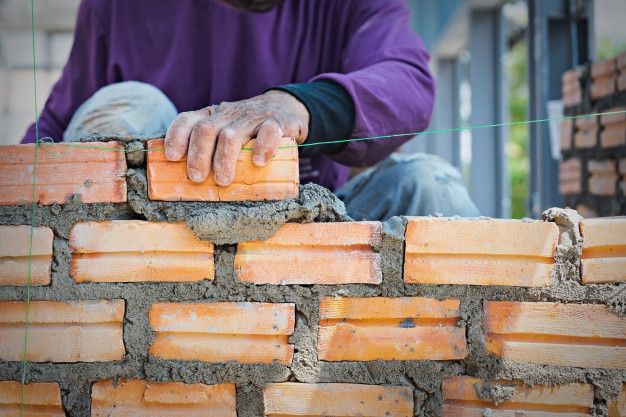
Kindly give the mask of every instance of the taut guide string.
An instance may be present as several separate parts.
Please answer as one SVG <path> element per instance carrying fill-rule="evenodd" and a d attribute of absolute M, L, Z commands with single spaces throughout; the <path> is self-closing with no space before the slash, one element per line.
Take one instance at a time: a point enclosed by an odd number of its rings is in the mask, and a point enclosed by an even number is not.
<path fill-rule="evenodd" d="M 23 417 L 25 401 L 25 389 L 29 328 L 29 311 L 31 282 L 33 239 L 35 224 L 35 212 L 37 205 L 37 181 L 39 146 L 51 145 L 53 143 L 40 140 L 39 135 L 39 118 L 37 98 L 36 69 L 35 26 L 35 11 L 34 0 L 31 0 L 32 59 L 33 67 L 34 104 L 35 124 L 35 152 L 33 168 L 33 186 L 29 243 L 27 277 L 25 301 L 25 328 L 21 369 L 21 390 L 20 417 Z M 437 134 L 522 125 L 529 125 L 550 122 L 601 116 L 624 114 L 626 110 L 614 110 L 616 111 L 598 112 L 581 115 L 567 116 L 510 122 L 474 125 L 452 128 L 427 130 L 423 131 L 355 138 L 351 138 L 293 145 L 281 146 L 277 149 L 291 148 L 296 147 L 300 148 L 316 146 L 334 143 L 343 143 L 414 136 L 424 136 Z M 63 146 L 114 152 L 148 152 L 163 151 L 162 147 L 150 149 L 136 150 L 129 151 L 123 148 L 117 149 L 106 148 L 101 146 L 79 143 L 62 142 L 54 144 Z M 245 147 L 241 150 L 252 151 L 251 147 Z"/>

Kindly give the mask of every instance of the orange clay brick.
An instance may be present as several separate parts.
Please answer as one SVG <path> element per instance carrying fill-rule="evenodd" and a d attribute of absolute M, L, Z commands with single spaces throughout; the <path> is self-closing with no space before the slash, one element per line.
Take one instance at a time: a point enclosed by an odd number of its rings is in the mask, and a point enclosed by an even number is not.
<path fill-rule="evenodd" d="M 606 59 L 594 62 L 591 68 L 591 75 L 594 80 L 598 78 L 603 77 L 617 73 L 617 61 L 614 57 L 609 59 Z"/>
<path fill-rule="evenodd" d="M 16 381 L 0 381 L 0 417 L 16 417 L 20 416 L 29 417 L 41 416 L 50 417 L 65 417 L 65 413 L 62 406 L 60 389 L 58 383 L 29 383 L 24 385 L 24 398 L 22 402 L 22 386 L 20 382 Z M 22 413 L 19 411 L 23 406 Z"/>
<path fill-rule="evenodd" d="M 76 224 L 70 232 L 69 242 L 72 253 L 70 275 L 78 282 L 131 282 L 150 281 L 155 282 L 196 281 L 214 278 L 213 244 L 199 239 L 185 223 L 155 223 L 143 221 L 120 220 L 104 222 L 86 222 Z"/>
<path fill-rule="evenodd" d="M 587 284 L 594 283 L 626 282 L 626 217 L 606 218 L 586 219 L 581 222 L 580 227 L 583 238 L 581 267 L 582 273 L 582 282 Z"/>
<path fill-rule="evenodd" d="M 491 219 L 486 220 L 454 219 L 426 217 L 409 218 L 406 233 L 406 241 L 404 279 L 406 283 L 421 284 L 496 285 L 521 286 L 546 286 L 550 284 L 559 232 L 557 224 L 547 222 Z"/>
<path fill-rule="evenodd" d="M 580 104 L 582 101 L 582 92 L 581 88 L 577 86 L 577 87 L 569 89 L 563 91 L 563 102 L 564 106 L 572 106 Z"/>
<path fill-rule="evenodd" d="M 53 232 L 49 227 L 33 227 L 32 232 L 32 247 L 31 243 L 31 226 L 0 226 L 0 285 L 27 285 L 29 272 L 30 274 L 30 286 L 50 285 L 51 262 L 52 258 Z"/>
<path fill-rule="evenodd" d="M 614 94 L 617 88 L 617 78 L 618 78 L 616 74 L 611 74 L 613 75 L 604 76 L 593 80 L 591 90 L 591 95 L 592 99 L 597 99 Z"/>
<path fill-rule="evenodd" d="M 587 128 L 577 131 L 574 136 L 574 147 L 579 149 L 595 147 L 597 143 L 598 129 L 599 128 L 596 127 L 592 128 Z"/>
<path fill-rule="evenodd" d="M 443 404 L 443 417 L 479 417 L 488 416 L 511 417 L 521 416 L 528 417 L 546 417 L 555 416 L 579 417 L 592 416 L 594 394 L 592 385 L 575 383 L 558 386 L 544 386 L 540 385 L 528 386 L 516 381 L 486 381 L 467 376 L 459 376 L 446 379 L 442 382 Z M 502 386 L 514 389 L 512 398 L 497 403 L 480 397 L 476 391 L 484 389 L 488 390 L 490 386 Z"/>
<path fill-rule="evenodd" d="M 582 170 L 580 158 L 571 158 L 561 162 L 559 168 L 559 192 L 563 195 L 567 195 L 580 194 L 582 191 Z"/>
<path fill-rule="evenodd" d="M 163 149 L 164 143 L 161 139 L 149 141 L 148 146 L 147 170 L 149 198 L 153 200 L 172 201 L 250 201 L 279 200 L 297 197 L 299 192 L 298 152 L 295 141 L 291 139 L 284 138 L 274 158 L 264 167 L 256 167 L 252 161 L 252 151 L 243 149 L 238 157 L 235 179 L 233 183 L 226 187 L 218 186 L 214 181 L 212 171 L 204 182 L 199 184 L 191 182 L 187 176 L 187 165 L 186 158 L 175 162 L 167 160 Z M 244 148 L 254 148 L 254 140 L 247 142 Z"/>
<path fill-rule="evenodd" d="M 583 66 L 577 67 L 564 72 L 562 75 L 562 86 L 578 85 L 580 83 L 580 79 L 583 74 Z"/>
<path fill-rule="evenodd" d="M 572 145 L 573 129 L 573 119 L 566 119 L 561 122 L 560 133 L 561 150 L 567 150 L 571 149 Z"/>
<path fill-rule="evenodd" d="M 44 301 L 31 301 L 29 309 L 29 335 L 26 359 L 32 362 L 92 362 L 120 360 L 124 358 L 125 350 L 122 338 L 122 325 L 125 307 L 123 300 L 82 301 L 68 302 Z M 20 301 L 0 301 L 0 361 L 22 361 L 25 324 L 25 303 Z"/>
<path fill-rule="evenodd" d="M 380 255 L 374 251 L 373 247 L 380 242 L 382 226 L 380 222 L 348 222 L 339 223 L 285 224 L 268 240 L 239 243 L 235 259 L 235 270 L 240 281 L 258 284 L 336 284 L 359 283 L 379 284 L 382 280 L 380 265 Z"/>
<path fill-rule="evenodd" d="M 205 304 L 154 304 L 149 313 L 149 322 L 152 328 L 156 332 L 154 341 L 150 348 L 150 354 L 160 358 L 176 360 L 195 360 L 207 362 L 219 362 L 236 361 L 242 363 L 270 363 L 274 361 L 284 364 L 290 364 L 293 356 L 293 346 L 287 340 L 294 330 L 295 318 L 295 305 L 290 303 L 277 304 L 248 302 L 221 302 Z"/>
<path fill-rule="evenodd" d="M 588 368 L 611 368 L 626 369 L 626 318 L 613 313 L 604 305 L 580 304 L 565 304 L 546 302 L 528 302 L 484 301 L 484 323 L 488 352 L 500 357 L 518 362 L 526 362 L 539 364 Z"/>
<path fill-rule="evenodd" d="M 116 142 L 105 143 L 85 143 L 72 146 L 65 144 L 55 144 L 39 145 L 37 163 L 37 170 L 36 202 L 45 205 L 56 203 L 63 203 L 73 194 L 78 194 L 83 203 L 126 202 L 126 161 L 122 145 Z M 0 155 L 0 205 L 10 205 L 31 204 L 33 200 L 33 184 L 35 145 L 2 145 Z"/>
<path fill-rule="evenodd" d="M 622 385 L 621 390 L 618 395 L 616 399 L 608 403 L 608 417 L 626 417 L 626 383 Z"/>
<path fill-rule="evenodd" d="M 616 107 L 607 110 L 603 113 L 610 113 L 608 114 L 604 114 L 600 116 L 600 121 L 602 126 L 606 127 L 615 124 L 620 124 L 626 121 L 626 107 Z"/>
<path fill-rule="evenodd" d="M 458 300 L 439 300 L 417 297 L 391 298 L 374 297 L 370 298 L 350 298 L 328 297 L 321 300 L 320 307 L 320 318 L 318 336 L 318 356 L 320 360 L 329 361 L 411 360 L 452 360 L 464 358 L 467 354 L 465 328 L 456 325 L 460 319 Z"/>
<path fill-rule="evenodd" d="M 218 385 L 188 384 L 178 382 L 158 383 L 141 380 L 131 380 L 123 379 L 117 382 L 109 380 L 94 383 L 92 387 L 92 417 L 123 417 L 127 416 L 142 417 L 177 416 L 196 417 L 237 417 L 236 408 L 236 394 L 234 384 L 227 383 Z"/>
<path fill-rule="evenodd" d="M 576 128 L 580 130 L 585 130 L 596 129 L 599 124 L 599 120 L 597 116 L 584 116 L 582 117 L 577 117 L 574 119 L 565 119 L 568 120 L 574 120 Z"/>
<path fill-rule="evenodd" d="M 587 166 L 590 175 L 588 181 L 589 191 L 592 195 L 609 196 L 615 195 L 616 189 L 616 183 L 618 178 L 616 170 L 616 163 L 612 160 L 606 160 L 602 161 L 590 160 Z"/>
<path fill-rule="evenodd" d="M 603 148 L 622 147 L 626 145 L 626 122 L 621 123 L 608 125 L 604 128 L 600 135 L 600 143 Z"/>
<path fill-rule="evenodd" d="M 413 396 L 410 388 L 398 386 L 382 386 L 340 383 L 319 383 L 311 384 L 286 382 L 271 384 L 263 388 L 263 398 L 266 417 L 322 417 L 327 416 L 340 417 L 363 416 L 409 417 L 413 415 Z"/>

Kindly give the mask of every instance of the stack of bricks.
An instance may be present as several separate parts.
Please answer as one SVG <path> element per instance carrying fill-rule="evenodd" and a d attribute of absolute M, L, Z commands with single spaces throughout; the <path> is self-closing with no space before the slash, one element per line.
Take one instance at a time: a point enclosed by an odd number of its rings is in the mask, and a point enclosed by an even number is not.
<path fill-rule="evenodd" d="M 559 182 L 560 193 L 564 196 L 566 205 L 572 207 L 589 216 L 606 216 L 626 214 L 626 112 L 626 51 L 615 58 L 598 61 L 586 66 L 577 67 L 563 74 L 563 100 L 565 116 L 573 117 L 563 121 L 561 128 L 561 146 L 562 160 L 560 165 Z M 593 116 L 585 116 L 585 114 L 609 113 Z"/>
<path fill-rule="evenodd" d="M 78 145 L 39 145 L 36 168 L 34 144 L 0 147 L 0 414 L 67 416 L 326 416 L 595 416 L 622 417 L 626 415 L 626 217 L 583 220 L 573 211 L 551 209 L 541 221 L 412 217 L 395 217 L 386 222 L 322 222 L 282 224 L 273 235 L 225 244 L 201 239 L 185 221 L 149 221 L 157 210 L 172 212 L 183 207 L 230 212 L 275 204 L 264 200 L 288 199 L 291 206 L 300 204 L 296 149 L 285 147 L 278 159 L 262 169 L 253 166 L 245 150 L 239 160 L 234 188 L 190 183 L 184 175 L 185 162 L 165 162 L 159 142 L 147 143 L 148 161 L 131 171 L 122 144 L 110 142 Z M 20 383 L 24 363 L 26 385 Z M 244 204 L 221 201 L 250 200 Z"/>

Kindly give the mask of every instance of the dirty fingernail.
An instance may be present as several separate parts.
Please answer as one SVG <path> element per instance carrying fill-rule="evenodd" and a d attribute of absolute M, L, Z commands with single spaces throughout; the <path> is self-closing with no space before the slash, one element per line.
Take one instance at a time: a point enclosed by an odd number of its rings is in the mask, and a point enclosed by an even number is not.
<path fill-rule="evenodd" d="M 200 171 L 193 169 L 189 168 L 191 169 L 188 169 L 188 175 L 191 180 L 195 182 L 198 182 L 202 181 L 202 174 Z"/>
<path fill-rule="evenodd" d="M 264 157 L 260 155 L 257 155 L 253 157 L 253 161 L 255 165 L 259 166 L 263 166 L 267 163 L 266 162 Z"/>

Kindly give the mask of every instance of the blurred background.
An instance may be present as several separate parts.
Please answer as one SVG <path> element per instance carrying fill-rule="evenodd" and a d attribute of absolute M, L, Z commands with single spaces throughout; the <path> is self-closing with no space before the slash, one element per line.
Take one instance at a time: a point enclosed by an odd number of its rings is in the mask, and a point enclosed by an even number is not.
<path fill-rule="evenodd" d="M 626 0 L 407 0 L 415 31 L 422 36 L 432 55 L 431 65 L 438 82 L 436 109 L 429 130 L 444 130 L 463 126 L 541 119 L 558 114 L 563 72 L 579 64 L 614 56 L 626 49 Z M 558 138 L 551 137 L 548 123 L 457 131 L 444 131 L 415 138 L 403 148 L 404 152 L 426 152 L 441 155 L 463 171 L 471 195 L 483 214 L 495 217 L 536 217 L 547 207 L 564 205 L 564 199 L 558 188 L 559 161 L 561 157 Z M 0 144 L 17 143 L 34 117 L 34 96 L 32 65 L 30 4 L 23 0 L 0 0 Z M 37 104 L 40 111 L 44 104 L 50 89 L 59 76 L 72 45 L 74 20 L 79 0 L 36 0 Z M 549 101 L 554 101 L 558 113 L 549 113 Z"/>

